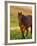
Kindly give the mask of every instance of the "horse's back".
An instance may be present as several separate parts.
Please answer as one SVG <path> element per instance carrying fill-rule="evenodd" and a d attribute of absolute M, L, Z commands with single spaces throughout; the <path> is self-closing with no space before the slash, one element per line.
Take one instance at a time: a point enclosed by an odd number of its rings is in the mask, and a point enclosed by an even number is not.
<path fill-rule="evenodd" d="M 22 15 L 22 20 L 21 20 L 24 25 L 31 25 L 32 23 L 32 16 L 28 16 L 30 15 L 26 16 Z"/>

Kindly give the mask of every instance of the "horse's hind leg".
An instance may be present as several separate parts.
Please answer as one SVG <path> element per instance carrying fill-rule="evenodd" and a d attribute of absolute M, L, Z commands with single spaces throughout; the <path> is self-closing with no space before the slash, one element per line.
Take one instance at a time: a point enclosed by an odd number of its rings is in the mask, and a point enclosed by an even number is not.
<path fill-rule="evenodd" d="M 31 27 L 31 34 L 32 32 L 32 25 Z"/>

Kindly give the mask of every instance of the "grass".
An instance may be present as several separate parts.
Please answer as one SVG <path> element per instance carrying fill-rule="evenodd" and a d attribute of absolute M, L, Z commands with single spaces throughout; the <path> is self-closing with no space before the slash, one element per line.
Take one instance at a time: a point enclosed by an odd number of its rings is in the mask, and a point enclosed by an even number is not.
<path fill-rule="evenodd" d="M 14 27 L 19 26 L 18 19 L 18 17 L 16 16 L 11 15 L 10 18 L 10 27 Z"/>
<path fill-rule="evenodd" d="M 10 33 L 10 37 L 11 41 L 13 39 L 22 39 L 22 33 L 18 30 L 16 30 L 12 31 L 11 29 Z M 24 32 L 25 39 L 31 39 L 32 37 L 31 33 L 29 32 L 28 31 L 28 36 L 26 38 L 26 33 Z"/>
<path fill-rule="evenodd" d="M 13 40 L 18 39 L 22 39 L 22 34 L 20 30 L 18 29 L 15 27 L 19 27 L 19 23 L 18 18 L 17 16 L 10 15 L 10 41 L 11 40 L 15 39 Z M 24 32 L 25 39 L 31 39 L 32 38 L 32 34 L 29 32 L 28 31 L 28 36 L 26 38 L 26 32 Z M 11 29 L 11 28 L 15 28 L 17 29 Z"/>

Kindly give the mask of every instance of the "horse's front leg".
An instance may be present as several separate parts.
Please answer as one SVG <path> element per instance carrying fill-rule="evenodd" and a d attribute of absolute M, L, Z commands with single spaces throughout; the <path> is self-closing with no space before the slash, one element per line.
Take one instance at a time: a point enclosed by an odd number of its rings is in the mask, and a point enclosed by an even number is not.
<path fill-rule="evenodd" d="M 25 39 L 23 30 L 22 33 L 22 39 Z"/>
<path fill-rule="evenodd" d="M 24 26 L 21 26 L 22 38 L 23 39 L 25 39 L 24 34 L 25 29 Z"/>
<path fill-rule="evenodd" d="M 26 27 L 26 38 L 28 35 L 28 27 Z"/>

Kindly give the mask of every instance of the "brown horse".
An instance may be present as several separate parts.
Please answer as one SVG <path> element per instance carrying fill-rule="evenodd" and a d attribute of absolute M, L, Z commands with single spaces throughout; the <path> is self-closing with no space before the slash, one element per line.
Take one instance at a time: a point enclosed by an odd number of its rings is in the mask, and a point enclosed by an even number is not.
<path fill-rule="evenodd" d="M 25 30 L 27 30 L 27 32 L 26 37 L 28 34 L 28 27 L 31 27 L 31 34 L 32 32 L 32 16 L 31 15 L 27 15 L 26 17 L 26 15 L 22 15 L 22 12 L 18 12 L 18 16 L 19 24 L 22 34 L 22 38 L 25 38 L 24 35 Z"/>

